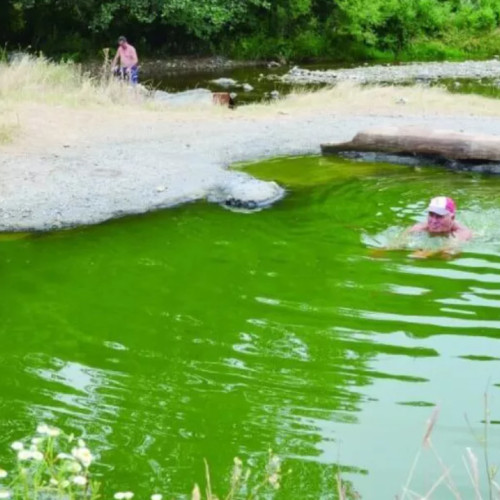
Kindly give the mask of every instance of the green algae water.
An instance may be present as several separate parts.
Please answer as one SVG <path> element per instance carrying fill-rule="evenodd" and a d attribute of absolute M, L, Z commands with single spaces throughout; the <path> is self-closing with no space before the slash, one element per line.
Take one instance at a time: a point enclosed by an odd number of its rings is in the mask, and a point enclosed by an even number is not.
<path fill-rule="evenodd" d="M 490 463 L 500 464 L 498 424 L 500 417 L 500 198 L 500 179 L 450 173 L 436 169 L 364 164 L 324 158 L 296 158 L 275 160 L 247 167 L 257 177 L 276 180 L 288 188 L 287 196 L 272 208 L 251 214 L 236 213 L 202 202 L 144 216 L 119 220 L 99 226 L 49 234 L 0 236 L 1 320 L 0 467 L 12 464 L 11 442 L 32 434 L 37 423 L 45 422 L 84 437 L 97 458 L 93 472 L 103 484 L 103 498 L 111 498 L 116 491 L 133 491 L 138 499 L 160 491 L 167 498 L 189 498 L 194 483 L 205 484 L 204 458 L 209 464 L 213 490 L 223 497 L 228 490 L 233 458 L 239 456 L 255 475 L 264 469 L 270 448 L 281 457 L 284 477 L 275 498 L 292 499 L 337 498 L 336 472 L 366 499 L 393 498 L 404 486 L 432 410 L 439 405 L 440 415 L 432 435 L 434 446 L 466 499 L 474 495 L 462 458 L 469 445 L 481 459 L 481 449 L 463 415 L 467 415 L 472 431 L 480 434 L 484 421 L 483 393 L 488 392 L 491 423 L 489 429 Z M 460 219 L 478 235 L 455 259 L 415 260 L 408 251 L 383 251 L 394 232 L 422 218 L 428 198 L 441 193 L 456 198 Z M 431 451 L 423 452 L 412 478 L 411 488 L 424 495 L 440 477 L 443 471 Z M 435 498 L 452 497 L 443 486 Z M 258 498 L 270 498 L 269 489 Z"/>

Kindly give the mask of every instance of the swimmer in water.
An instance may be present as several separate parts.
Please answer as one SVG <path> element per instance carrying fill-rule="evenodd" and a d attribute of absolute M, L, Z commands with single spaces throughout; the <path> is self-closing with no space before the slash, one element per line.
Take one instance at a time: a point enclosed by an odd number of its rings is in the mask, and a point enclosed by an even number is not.
<path fill-rule="evenodd" d="M 423 258 L 441 253 L 443 256 L 457 254 L 457 244 L 471 239 L 473 235 L 471 230 L 459 223 L 455 220 L 456 210 L 456 204 L 452 198 L 443 196 L 439 196 L 431 199 L 427 211 L 427 221 L 416 224 L 407 230 L 407 234 L 424 232 L 431 236 L 448 236 L 449 240 L 449 244 L 438 250 L 428 250 L 424 249 L 414 252 L 412 256 L 418 258 Z"/>
<path fill-rule="evenodd" d="M 407 249 L 410 247 L 408 239 L 411 235 L 426 235 L 432 237 L 438 237 L 434 244 L 429 241 L 422 241 L 422 248 L 412 252 L 410 256 L 414 258 L 425 258 L 433 256 L 448 258 L 455 256 L 459 253 L 461 244 L 472 238 L 473 234 L 469 229 L 455 220 L 456 210 L 456 204 L 452 198 L 443 196 L 439 196 L 431 199 L 427 209 L 427 217 L 426 221 L 414 225 L 408 228 L 401 234 L 397 240 L 390 245 L 383 248 L 374 249 L 370 252 L 372 256 L 377 257 L 383 256 L 387 250 L 396 250 Z"/>

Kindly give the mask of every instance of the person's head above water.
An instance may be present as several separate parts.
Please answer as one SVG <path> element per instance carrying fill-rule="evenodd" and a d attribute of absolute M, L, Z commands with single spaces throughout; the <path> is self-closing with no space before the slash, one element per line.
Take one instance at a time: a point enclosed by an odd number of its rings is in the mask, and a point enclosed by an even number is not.
<path fill-rule="evenodd" d="M 470 229 L 459 223 L 455 220 L 456 210 L 456 204 L 452 198 L 444 196 L 439 196 L 431 199 L 427 209 L 427 217 L 425 222 L 419 222 L 407 230 L 408 233 L 425 232 L 432 236 L 444 236 L 452 238 L 456 241 L 465 241 L 470 239 L 473 235 Z"/>
<path fill-rule="evenodd" d="M 431 199 L 427 211 L 428 212 L 427 219 L 427 230 L 431 233 L 438 234 L 445 233 L 449 233 L 455 229 L 454 223 L 456 210 L 456 204 L 452 198 L 443 196 L 439 196 Z"/>

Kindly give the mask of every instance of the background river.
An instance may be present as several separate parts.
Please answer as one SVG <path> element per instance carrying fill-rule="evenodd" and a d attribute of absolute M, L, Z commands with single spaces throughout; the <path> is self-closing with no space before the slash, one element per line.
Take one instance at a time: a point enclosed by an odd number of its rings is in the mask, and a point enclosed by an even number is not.
<path fill-rule="evenodd" d="M 41 421 L 84 435 L 98 459 L 95 471 L 104 483 L 104 499 L 117 490 L 133 490 L 140 499 L 160 490 L 169 498 L 185 498 L 195 482 L 203 483 L 203 457 L 209 462 L 216 492 L 226 491 L 233 457 L 239 456 L 261 471 L 270 447 L 282 457 L 287 474 L 277 498 L 334 498 L 337 466 L 364 498 L 394 498 L 404 483 L 434 405 L 442 409 L 432 440 L 467 499 L 473 495 L 462 460 L 466 445 L 481 452 L 464 418 L 465 413 L 478 433 L 483 422 L 483 393 L 488 389 L 492 421 L 499 422 L 500 350 L 500 247 L 498 179 L 454 174 L 438 170 L 352 163 L 325 158 L 295 158 L 251 166 L 249 171 L 261 177 L 276 179 L 290 188 L 286 198 L 270 209 L 252 214 L 236 213 L 201 202 L 153 214 L 70 231 L 22 237 L 0 236 L 0 263 L 2 298 L 0 305 L 1 376 L 0 464 L 11 464 L 10 442 L 30 434 Z M 455 260 L 414 260 L 404 251 L 382 253 L 374 248 L 386 242 L 387 228 L 407 226 L 421 217 L 429 196 L 444 193 L 456 197 L 460 218 L 478 233 L 476 240 Z M 418 467 L 412 487 L 423 494 L 443 472 L 429 453 Z M 500 440 L 494 423 L 490 429 L 491 463 L 500 463 Z"/>
<path fill-rule="evenodd" d="M 209 71 L 181 70 L 167 70 L 160 60 L 157 67 L 151 63 L 146 66 L 141 74 L 141 81 L 150 88 L 158 89 L 170 92 L 178 92 L 196 88 L 207 88 L 215 92 L 229 91 L 237 93 L 237 103 L 242 104 L 270 100 L 270 92 L 277 91 L 282 97 L 296 89 L 300 91 L 317 89 L 326 86 L 322 84 L 293 85 L 279 79 L 290 70 L 292 66 L 284 66 L 276 68 L 268 68 L 264 66 L 239 67 L 231 68 L 217 68 Z M 500 80 L 493 78 L 479 77 L 471 70 L 471 78 L 443 78 L 432 80 L 419 81 L 419 85 L 440 86 L 453 93 L 477 94 L 492 98 L 500 98 Z M 300 68 L 310 70 L 326 70 L 353 69 L 357 66 L 345 64 L 321 63 L 323 64 L 303 64 Z M 234 80 L 235 84 L 226 88 L 221 86 L 213 81 L 221 78 Z M 416 82 L 409 76 L 407 81 L 401 85 L 411 85 Z M 243 90 L 243 84 L 250 84 L 249 90 Z M 370 65 L 365 64 L 358 69 L 369 69 Z M 389 67 L 398 67 L 398 64 L 385 64 Z"/>

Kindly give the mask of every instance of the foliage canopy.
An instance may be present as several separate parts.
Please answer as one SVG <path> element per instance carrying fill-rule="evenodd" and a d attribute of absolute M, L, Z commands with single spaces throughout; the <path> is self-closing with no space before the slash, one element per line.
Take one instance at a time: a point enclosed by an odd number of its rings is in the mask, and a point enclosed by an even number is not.
<path fill-rule="evenodd" d="M 323 56 L 337 56 L 358 50 L 364 53 L 382 51 L 397 55 L 411 48 L 412 44 L 432 41 L 449 45 L 453 34 L 456 40 L 486 34 L 496 29 L 500 21 L 500 0 L 103 0 L 4 0 L 0 5 L 0 44 L 27 46 L 53 54 L 92 53 L 98 47 L 113 44 L 117 35 L 126 34 L 141 50 L 150 52 L 164 50 L 169 53 L 207 53 L 224 51 L 242 57 L 291 57 L 296 59 Z"/>

